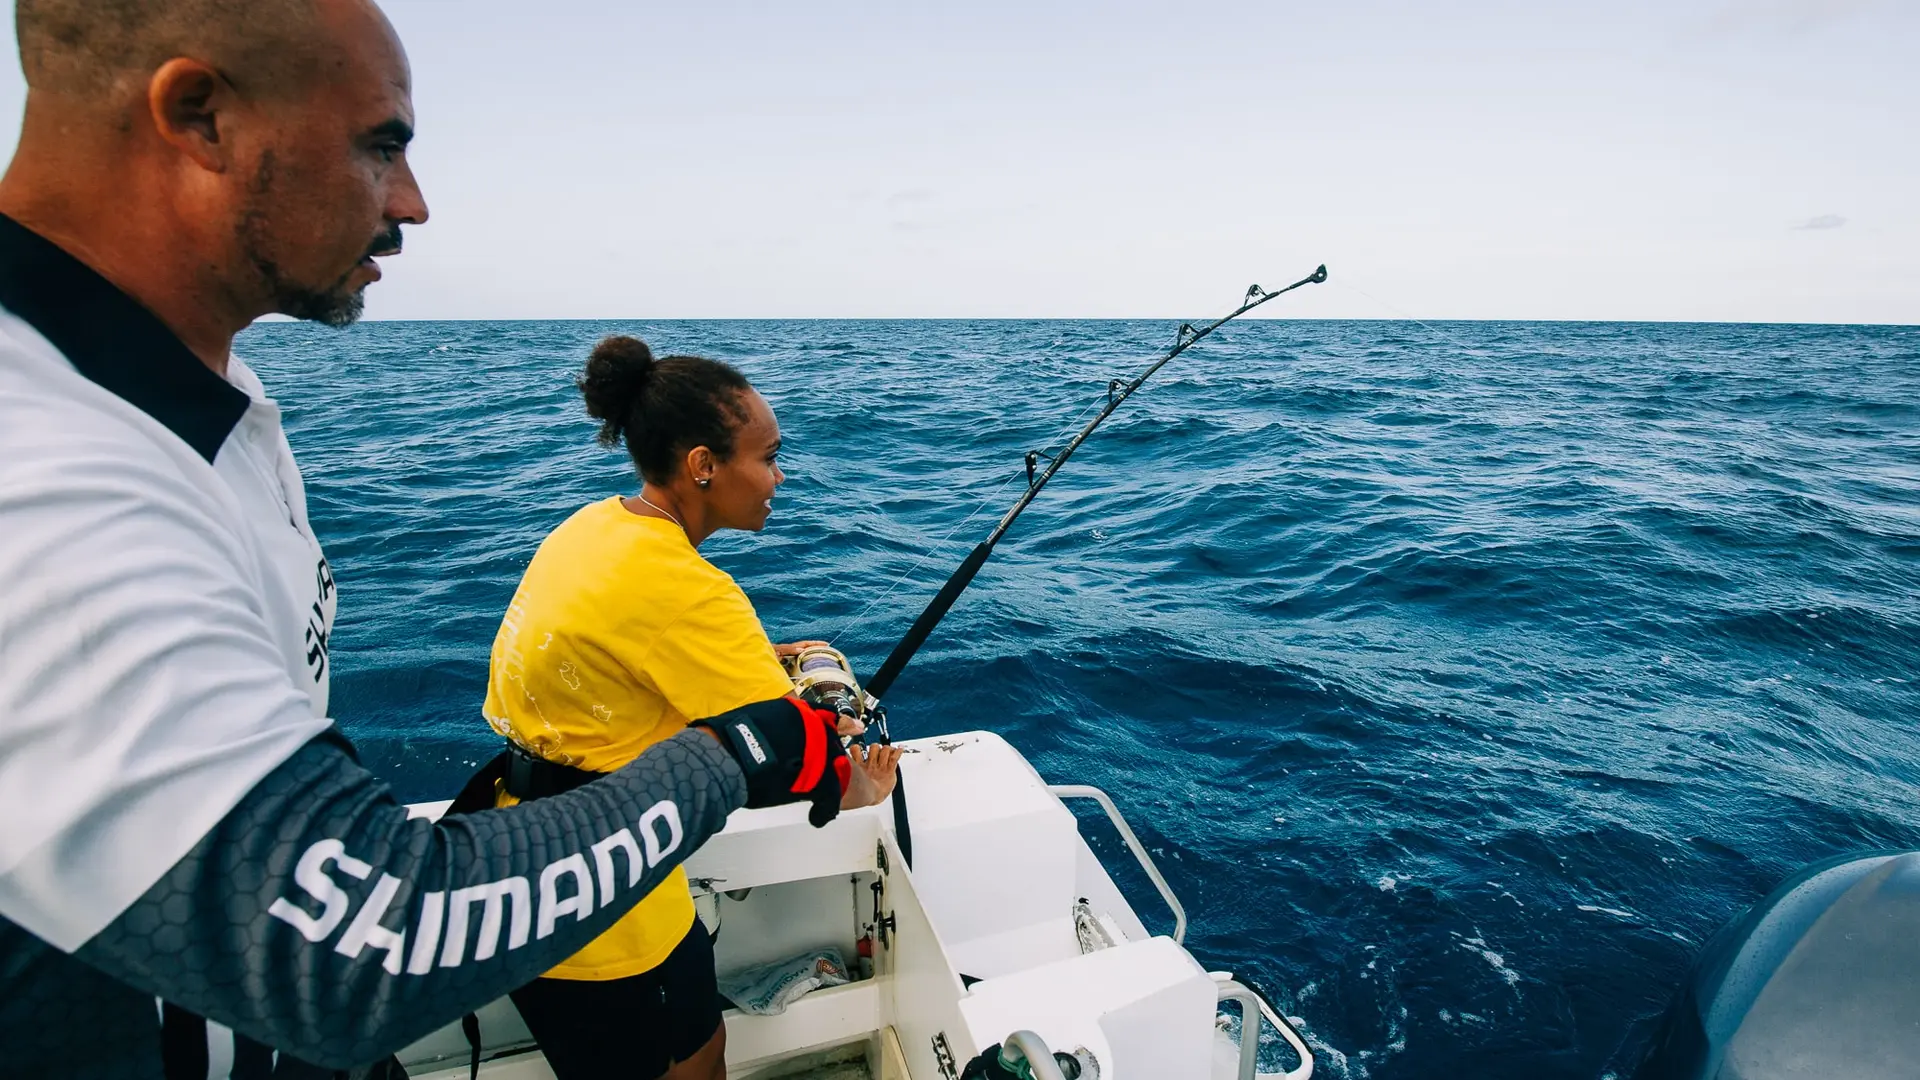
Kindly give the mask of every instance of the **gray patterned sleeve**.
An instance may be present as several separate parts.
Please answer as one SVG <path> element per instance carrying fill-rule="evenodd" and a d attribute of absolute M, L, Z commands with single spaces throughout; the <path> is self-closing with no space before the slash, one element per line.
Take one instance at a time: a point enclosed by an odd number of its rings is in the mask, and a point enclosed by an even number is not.
<path fill-rule="evenodd" d="M 713 833 L 746 801 L 746 783 L 734 758 L 704 734 L 684 732 L 650 749 L 631 765 L 571 792 L 521 805 L 429 822 L 409 819 L 385 784 L 360 767 L 337 735 L 315 739 L 260 782 L 228 816 L 139 900 L 74 955 L 104 973 L 305 1060 L 339 1069 L 373 1061 L 540 975 L 603 932 Z"/>

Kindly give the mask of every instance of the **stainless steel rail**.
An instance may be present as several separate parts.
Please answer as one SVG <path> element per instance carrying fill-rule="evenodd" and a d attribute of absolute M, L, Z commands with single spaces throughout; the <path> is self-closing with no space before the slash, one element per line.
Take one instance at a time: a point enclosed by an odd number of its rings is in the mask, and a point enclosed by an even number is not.
<path fill-rule="evenodd" d="M 1217 983 L 1219 1002 L 1238 1001 L 1242 1011 L 1238 1080 L 1263 1080 L 1268 1077 L 1283 1080 L 1309 1080 L 1314 1070 L 1314 1058 L 1304 1040 L 1286 1019 L 1282 1017 L 1254 990 L 1223 973 L 1212 973 Z M 1301 1064 L 1293 1070 L 1282 1073 L 1258 1073 L 1257 1066 L 1259 1039 L 1263 1019 L 1275 1028 L 1299 1057 Z"/>
<path fill-rule="evenodd" d="M 1014 1051 L 1024 1061 L 1033 1080 L 1066 1080 L 1051 1050 L 1040 1036 L 1032 1031 L 1023 1029 L 1013 1033 L 1003 1042 L 1002 1058 L 1009 1056 L 1006 1051 Z"/>
<path fill-rule="evenodd" d="M 1154 862 L 1108 795 L 1097 788 L 1085 785 L 1049 785 L 1047 789 L 1059 799 L 1080 798 L 1090 799 L 1100 805 L 1144 871 L 1175 915 L 1175 928 L 1171 937 L 1176 943 L 1183 944 L 1187 925 L 1187 917 L 1183 907 Z"/>

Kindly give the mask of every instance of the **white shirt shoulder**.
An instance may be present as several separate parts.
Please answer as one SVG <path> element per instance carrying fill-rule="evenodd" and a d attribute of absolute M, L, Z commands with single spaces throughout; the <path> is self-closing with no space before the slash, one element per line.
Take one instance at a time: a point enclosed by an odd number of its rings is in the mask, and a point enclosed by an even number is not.
<path fill-rule="evenodd" d="M 324 687 L 315 695 L 301 637 L 321 558 L 307 526 L 297 476 L 268 478 L 251 453 L 224 466 L 230 445 L 210 464 L 158 422 L 80 374 L 31 327 L 0 310 L 0 639 L 0 842 L 0 913 L 58 948 L 76 949 L 147 889 L 229 811 L 256 782 L 327 726 Z"/>

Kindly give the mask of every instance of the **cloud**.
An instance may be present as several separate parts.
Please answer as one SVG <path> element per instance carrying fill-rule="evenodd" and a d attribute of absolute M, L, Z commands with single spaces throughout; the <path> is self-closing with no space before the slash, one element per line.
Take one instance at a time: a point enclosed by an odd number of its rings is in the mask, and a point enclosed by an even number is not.
<path fill-rule="evenodd" d="M 1823 214 L 1812 218 L 1799 225 L 1793 226 L 1794 230 L 1830 230 L 1842 228 L 1848 222 L 1845 217 L 1834 214 Z"/>

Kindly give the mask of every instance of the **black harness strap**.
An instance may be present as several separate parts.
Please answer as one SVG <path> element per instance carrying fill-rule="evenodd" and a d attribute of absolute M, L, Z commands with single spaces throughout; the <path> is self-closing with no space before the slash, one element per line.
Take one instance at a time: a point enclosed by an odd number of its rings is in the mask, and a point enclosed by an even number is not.
<path fill-rule="evenodd" d="M 482 1040 L 479 1022 L 476 1013 L 467 1013 L 461 1019 L 461 1028 L 470 1048 L 470 1080 L 477 1080 L 482 1056 Z"/>
<path fill-rule="evenodd" d="M 446 814 L 467 814 L 495 807 L 497 787 L 506 774 L 506 766 L 510 755 L 503 751 L 483 765 L 464 785 L 447 809 Z"/>
<path fill-rule="evenodd" d="M 390 1056 L 362 1070 L 339 1071 L 314 1065 L 283 1054 L 236 1032 L 232 1033 L 233 1057 L 226 1075 L 230 1080 L 405 1080 L 407 1073 L 396 1057 Z M 163 1080 L 206 1080 L 212 1063 L 208 1021 L 196 1014 L 171 1003 L 161 1003 L 161 1045 Z"/>
<path fill-rule="evenodd" d="M 210 1058 L 206 1021 L 198 1015 L 171 1003 L 164 1003 L 161 1012 L 161 1048 L 163 1075 L 169 1080 L 204 1080 L 209 1070 Z"/>
<path fill-rule="evenodd" d="M 554 796 L 576 788 L 605 774 L 585 770 L 533 757 L 510 743 L 507 748 L 483 765 L 466 783 L 447 809 L 448 814 L 464 814 L 495 808 L 498 791 L 502 790 L 522 802 Z"/>
<path fill-rule="evenodd" d="M 559 764 L 530 756 L 516 747 L 510 747 L 507 753 L 508 758 L 504 784 L 506 793 L 522 801 L 526 801 L 558 795 L 588 783 L 604 774 Z"/>

